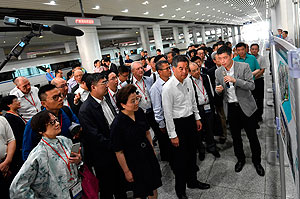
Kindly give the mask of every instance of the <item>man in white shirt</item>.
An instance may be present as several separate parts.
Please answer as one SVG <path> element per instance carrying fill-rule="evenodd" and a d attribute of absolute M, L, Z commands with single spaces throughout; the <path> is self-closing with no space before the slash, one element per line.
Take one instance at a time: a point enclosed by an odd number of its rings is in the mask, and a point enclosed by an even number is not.
<path fill-rule="evenodd" d="M 71 91 L 73 93 L 79 88 L 82 80 L 83 74 L 84 74 L 82 70 L 75 70 L 74 73 L 74 78 L 77 83 L 78 84 L 74 86 Z"/>
<path fill-rule="evenodd" d="M 108 75 L 107 80 L 108 78 L 108 91 L 106 95 L 105 96 L 106 99 L 110 98 L 109 99 L 110 101 L 117 113 L 119 112 L 119 111 L 116 104 L 116 95 L 118 91 L 118 87 L 117 89 L 118 83 L 118 79 L 115 73 L 114 72 L 110 72 Z"/>
<path fill-rule="evenodd" d="M 76 95 L 78 95 L 79 93 L 80 97 L 80 101 L 83 102 L 86 100 L 90 92 L 89 91 L 86 84 L 87 79 L 90 74 L 86 73 L 82 76 L 81 81 L 81 82 L 78 89 L 73 93 Z"/>
<path fill-rule="evenodd" d="M 127 81 L 130 73 L 130 71 L 128 67 L 129 66 L 123 66 L 125 65 L 121 66 L 120 66 L 118 70 L 119 74 L 118 72 L 118 89 L 120 89 L 126 85 L 127 85 Z"/>
<path fill-rule="evenodd" d="M 216 70 L 216 87 L 215 89 L 218 94 L 223 96 L 224 110 L 228 120 L 233 141 L 234 151 L 238 161 L 235 166 L 235 172 L 240 172 L 244 167 L 246 159 L 243 148 L 241 133 L 241 129 L 244 128 L 249 141 L 252 155 L 252 162 L 259 176 L 265 176 L 265 171 L 261 164 L 261 149 L 257 134 L 255 127 L 256 122 L 254 118 L 254 114 L 257 109 L 256 103 L 251 92 L 255 87 L 252 73 L 250 69 L 249 64 L 241 62 L 236 62 L 232 60 L 233 57 L 231 48 L 224 46 L 218 49 L 217 53 L 221 62 L 222 66 Z"/>
<path fill-rule="evenodd" d="M 283 31 L 282 34 L 282 38 L 287 41 L 291 44 L 294 45 L 294 42 L 292 38 L 288 37 L 288 31 Z"/>
<path fill-rule="evenodd" d="M 179 199 L 186 199 L 186 185 L 190 188 L 206 189 L 211 188 L 209 184 L 202 183 L 197 180 L 196 147 L 197 133 L 201 130 L 202 126 L 200 121 L 200 117 L 195 98 L 195 95 L 191 80 L 187 78 L 189 69 L 189 60 L 184 56 L 180 55 L 173 58 L 173 67 L 174 75 L 164 84 L 162 91 L 162 104 L 164 109 L 164 113 L 168 134 L 172 144 L 171 155 L 172 153 L 172 166 L 175 176 L 175 190 Z"/>
<path fill-rule="evenodd" d="M 18 99 L 20 102 L 21 108 L 17 110 L 27 122 L 38 112 L 41 111 L 41 103 L 39 98 L 38 97 L 38 88 L 31 86 L 29 81 L 27 78 L 23 77 L 18 77 L 15 81 L 15 83 L 18 89 L 13 89 L 10 93 L 10 95 L 14 95 L 18 97 Z"/>

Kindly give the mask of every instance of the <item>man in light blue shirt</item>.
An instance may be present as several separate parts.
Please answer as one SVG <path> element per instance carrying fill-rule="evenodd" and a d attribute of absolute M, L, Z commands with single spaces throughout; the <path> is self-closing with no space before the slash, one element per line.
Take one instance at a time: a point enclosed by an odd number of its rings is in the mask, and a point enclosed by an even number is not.
<path fill-rule="evenodd" d="M 160 144 L 160 152 L 162 159 L 164 159 L 169 160 L 170 154 L 167 152 L 171 149 L 169 148 L 170 144 L 170 141 L 167 132 L 164 118 L 164 114 L 162 104 L 162 97 L 161 95 L 163 86 L 168 80 L 171 75 L 171 69 L 169 65 L 168 61 L 164 60 L 157 62 L 155 66 L 156 67 L 156 71 L 158 71 L 159 76 L 156 81 L 152 86 L 150 90 L 150 96 L 153 108 L 155 119 L 159 126 L 159 128 L 161 132 L 159 136 L 162 140 Z"/>

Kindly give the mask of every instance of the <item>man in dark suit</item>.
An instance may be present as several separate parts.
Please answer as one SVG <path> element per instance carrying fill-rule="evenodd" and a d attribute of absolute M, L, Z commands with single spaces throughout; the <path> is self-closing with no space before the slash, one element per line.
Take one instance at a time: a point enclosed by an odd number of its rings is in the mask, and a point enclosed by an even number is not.
<path fill-rule="evenodd" d="M 246 63 L 236 62 L 232 60 L 233 57 L 231 48 L 223 45 L 217 52 L 219 60 L 221 61 L 222 66 L 216 70 L 216 91 L 218 94 L 223 96 L 224 110 L 226 116 L 227 116 L 232 136 L 235 155 L 237 157 L 238 161 L 235 166 L 235 171 L 239 172 L 242 170 L 245 163 L 246 157 L 244 153 L 241 135 L 241 129 L 244 128 L 249 141 L 252 154 L 252 161 L 257 172 L 261 176 L 265 175 L 264 169 L 261 165 L 261 149 L 257 134 L 255 127 L 256 122 L 255 121 L 254 114 L 257 108 L 256 103 L 251 92 L 255 87 L 253 76 L 250 69 L 249 64 Z"/>
<path fill-rule="evenodd" d="M 94 73 L 87 78 L 87 86 L 90 92 L 88 97 L 81 107 L 79 113 L 79 119 L 83 129 L 82 140 L 84 151 L 85 160 L 88 165 L 94 167 L 96 175 L 99 180 L 100 198 L 105 199 L 119 198 L 126 198 L 126 195 L 121 184 L 123 183 L 124 177 L 118 163 L 112 147 L 109 128 L 114 118 L 114 112 L 109 105 L 110 101 L 103 97 L 107 94 L 107 81 L 103 73 Z"/>
<path fill-rule="evenodd" d="M 105 65 L 108 69 L 116 74 L 118 74 L 118 68 L 115 64 L 111 62 L 110 58 L 106 57 L 104 59 L 104 63 Z"/>

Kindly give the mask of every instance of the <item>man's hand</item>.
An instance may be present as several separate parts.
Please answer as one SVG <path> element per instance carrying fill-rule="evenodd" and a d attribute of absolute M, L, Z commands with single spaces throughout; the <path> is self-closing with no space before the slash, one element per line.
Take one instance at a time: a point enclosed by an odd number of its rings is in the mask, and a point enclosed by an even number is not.
<path fill-rule="evenodd" d="M 218 85 L 217 87 L 216 85 L 216 91 L 219 93 L 221 93 L 224 89 L 222 85 Z"/>
<path fill-rule="evenodd" d="M 200 131 L 202 128 L 202 122 L 201 124 L 200 120 L 196 120 L 197 130 L 198 131 Z"/>
<path fill-rule="evenodd" d="M 160 128 L 160 131 L 163 133 L 167 133 L 167 131 L 165 127 L 164 128 Z"/>
<path fill-rule="evenodd" d="M 9 170 L 9 163 L 8 163 L 5 161 L 1 163 L 0 166 L 0 170 L 4 175 L 4 177 Z"/>
<path fill-rule="evenodd" d="M 81 147 L 78 153 L 71 152 L 71 156 L 69 158 L 69 162 L 72 163 L 79 164 L 81 161 L 81 154 L 80 153 Z"/>
<path fill-rule="evenodd" d="M 171 142 L 174 147 L 178 147 L 179 145 L 179 138 L 177 137 L 173 138 L 171 138 Z"/>
<path fill-rule="evenodd" d="M 134 182 L 133 176 L 130 170 L 127 171 L 123 173 L 125 173 L 125 177 L 128 182 Z"/>
<path fill-rule="evenodd" d="M 224 79 L 225 83 L 230 82 L 235 83 L 236 81 L 236 79 L 234 77 L 230 76 L 225 76 Z"/>
<path fill-rule="evenodd" d="M 74 100 L 74 104 L 77 105 L 78 104 L 81 97 L 80 93 L 79 93 L 75 95 Z"/>

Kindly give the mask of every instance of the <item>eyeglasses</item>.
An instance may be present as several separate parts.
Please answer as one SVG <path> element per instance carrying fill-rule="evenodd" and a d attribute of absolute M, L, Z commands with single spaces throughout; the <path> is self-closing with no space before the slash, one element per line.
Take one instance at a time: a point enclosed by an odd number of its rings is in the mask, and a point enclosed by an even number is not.
<path fill-rule="evenodd" d="M 106 81 L 108 80 L 104 81 L 98 84 L 103 85 L 107 85 L 108 81 Z"/>
<path fill-rule="evenodd" d="M 51 98 L 55 101 L 58 101 L 60 99 L 58 98 L 63 98 L 63 96 L 61 93 L 57 95 L 55 95 Z"/>
<path fill-rule="evenodd" d="M 113 77 L 108 80 L 110 80 L 114 81 L 115 79 L 116 81 L 117 77 Z"/>
<path fill-rule="evenodd" d="M 57 123 L 55 122 L 59 122 L 57 118 L 53 120 L 48 123 L 52 126 L 53 126 Z"/>
<path fill-rule="evenodd" d="M 141 99 L 141 96 L 136 96 L 136 98 L 131 100 L 130 103 L 133 104 L 139 103 Z"/>
<path fill-rule="evenodd" d="M 161 70 L 170 70 L 172 68 L 168 67 L 163 69 L 158 69 Z"/>
<path fill-rule="evenodd" d="M 57 88 L 61 88 L 68 87 L 68 84 L 66 83 L 64 84 L 60 85 L 62 86 L 57 86 Z"/>

